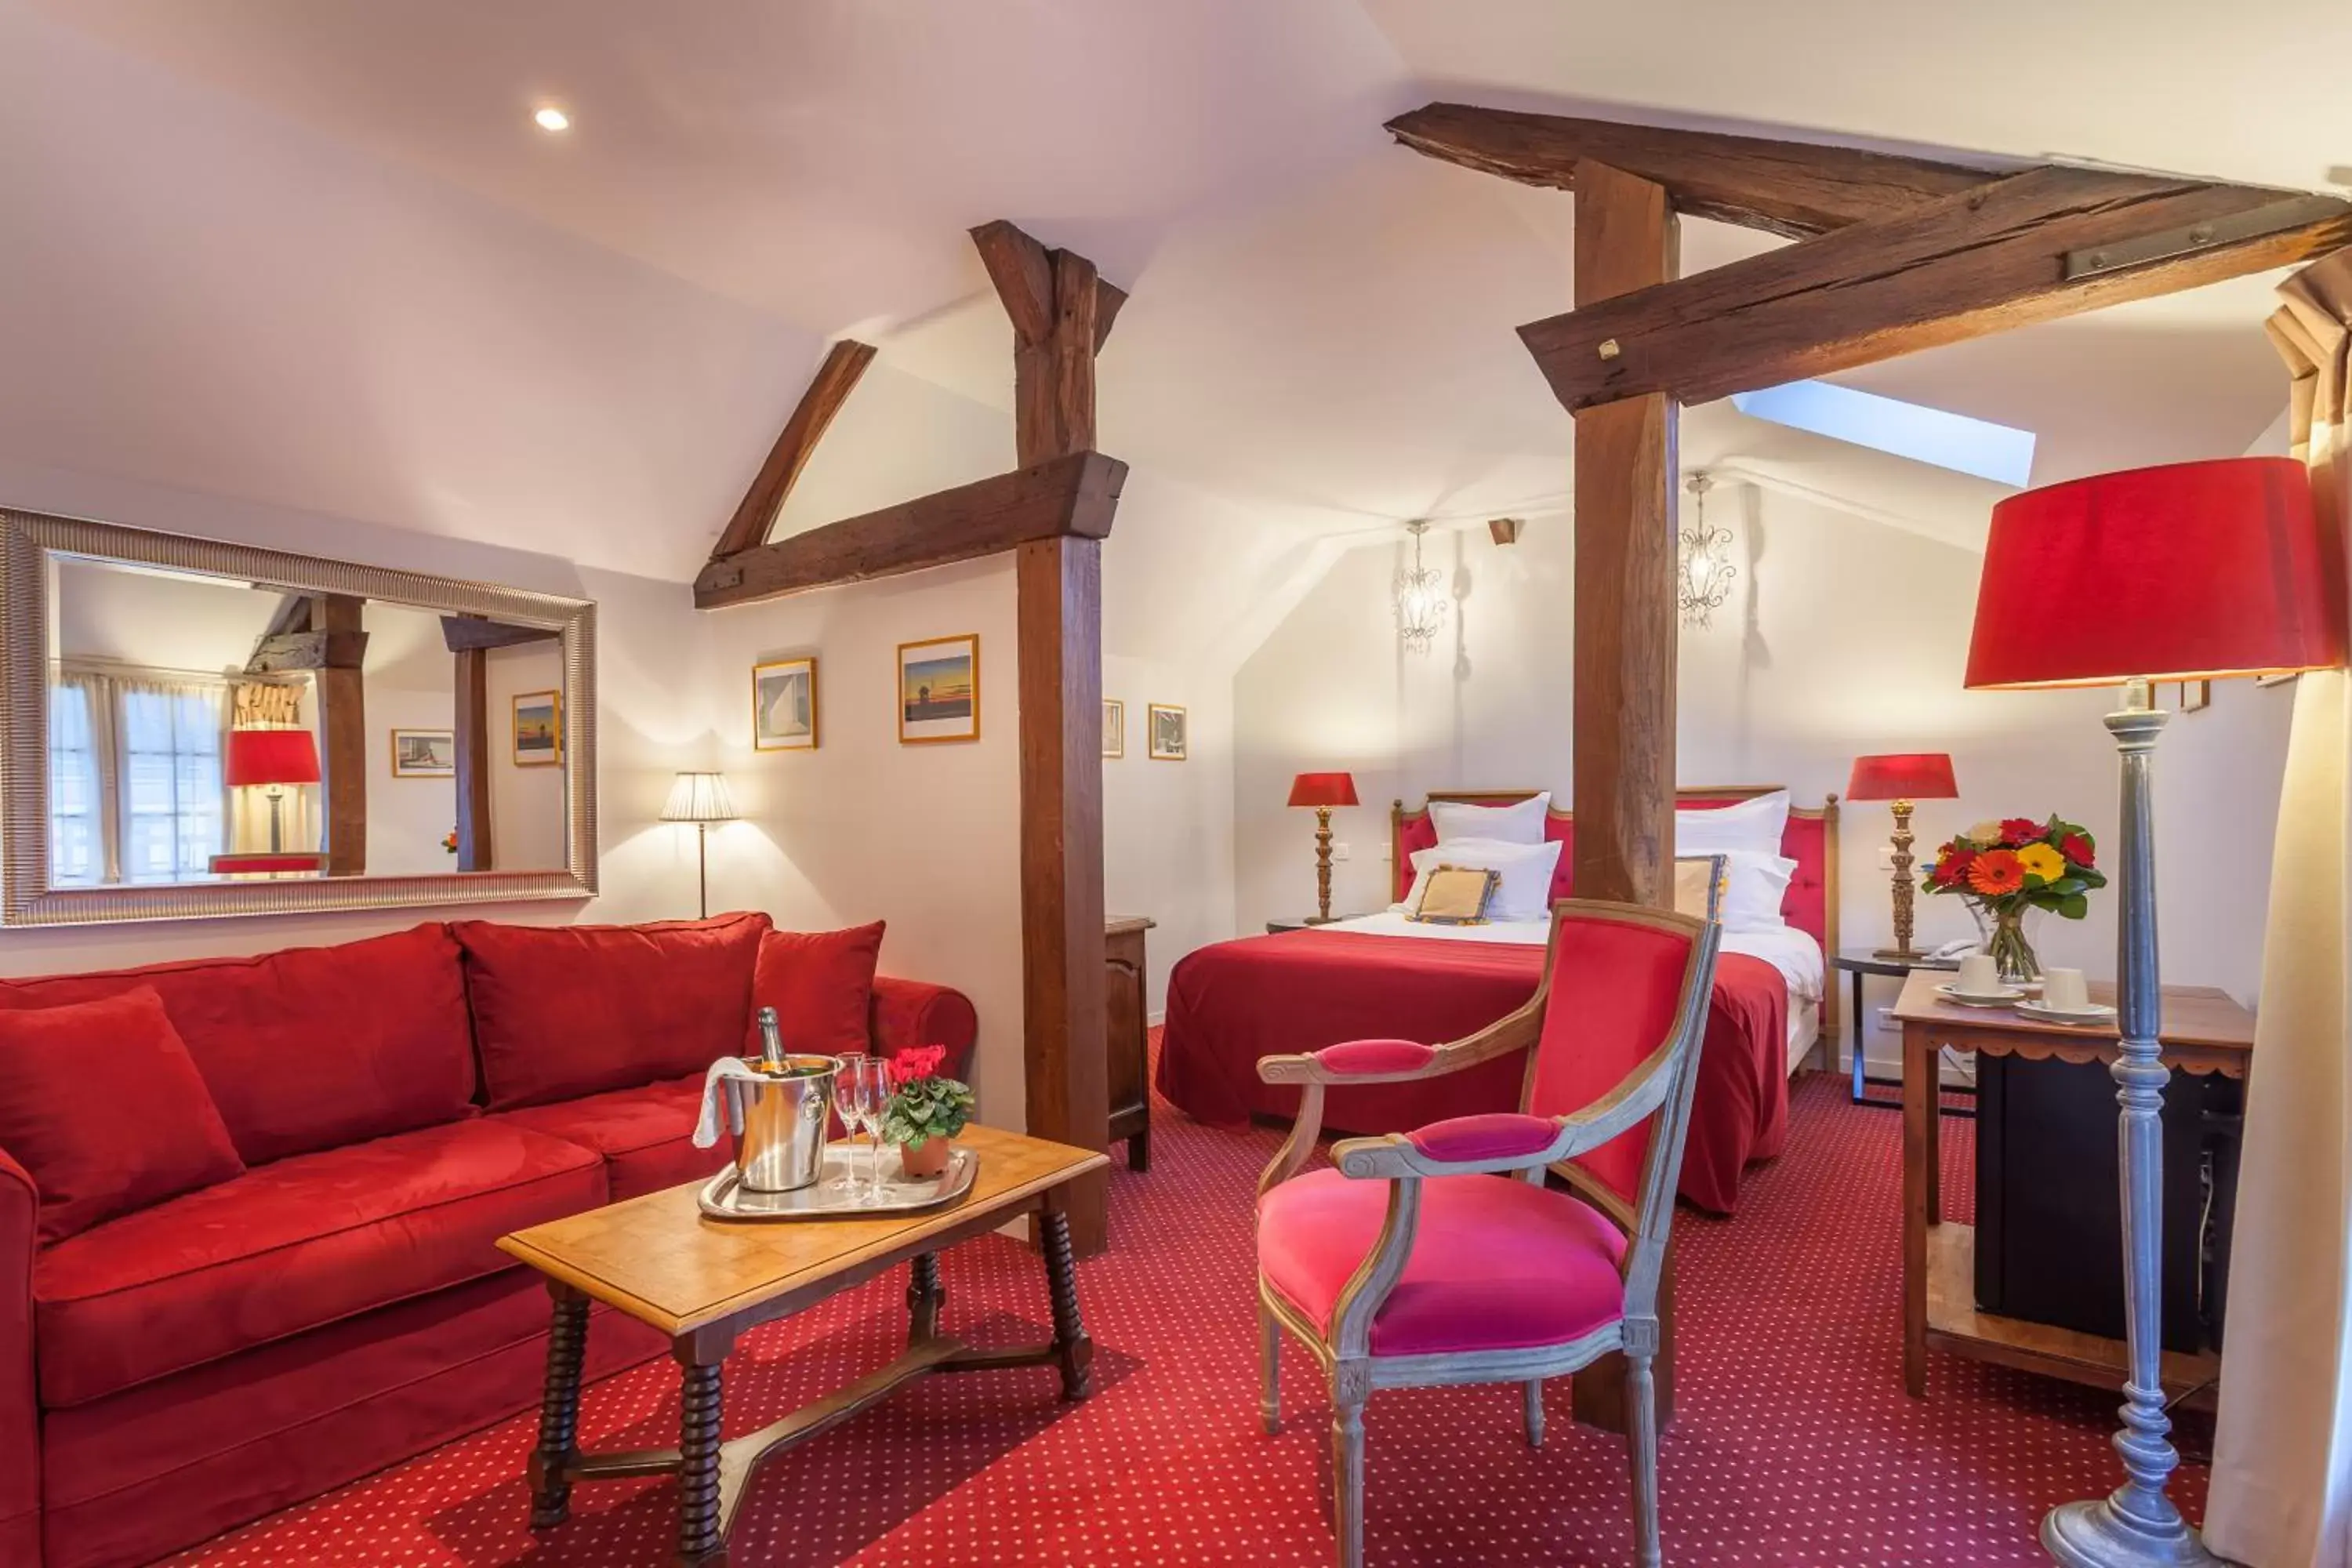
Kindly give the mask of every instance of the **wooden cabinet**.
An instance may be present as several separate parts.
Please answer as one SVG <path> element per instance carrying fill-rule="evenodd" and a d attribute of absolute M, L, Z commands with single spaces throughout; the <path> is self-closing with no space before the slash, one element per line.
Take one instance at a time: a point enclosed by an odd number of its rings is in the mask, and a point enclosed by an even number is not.
<path fill-rule="evenodd" d="M 1145 918 L 1132 917 L 1107 921 L 1107 1073 L 1109 1106 L 1109 1140 L 1126 1139 L 1130 1170 L 1147 1172 L 1150 1164 L 1150 1090 L 1147 1046 L 1149 1025 L 1145 934 L 1155 923 Z"/>

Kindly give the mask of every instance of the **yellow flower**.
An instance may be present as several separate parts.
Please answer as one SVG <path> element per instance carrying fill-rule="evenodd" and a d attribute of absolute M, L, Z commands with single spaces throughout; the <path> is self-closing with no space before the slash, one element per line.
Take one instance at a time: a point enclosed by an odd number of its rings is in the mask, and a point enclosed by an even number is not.
<path fill-rule="evenodd" d="M 2055 848 L 2046 844 L 2036 843 L 2022 847 L 2016 851 L 2021 865 L 2029 875 L 2041 878 L 2046 882 L 2053 882 L 2063 876 L 2065 869 L 2064 857 Z"/>

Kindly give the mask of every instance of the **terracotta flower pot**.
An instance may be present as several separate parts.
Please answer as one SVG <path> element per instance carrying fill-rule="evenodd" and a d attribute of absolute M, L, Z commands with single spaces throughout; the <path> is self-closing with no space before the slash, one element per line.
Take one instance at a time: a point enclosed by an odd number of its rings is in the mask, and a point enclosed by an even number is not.
<path fill-rule="evenodd" d="M 947 1137 L 935 1136 L 925 1139 L 919 1146 L 902 1144 L 898 1148 L 903 1173 L 909 1180 L 926 1180 L 937 1178 L 946 1171 L 951 1155 L 951 1142 Z"/>

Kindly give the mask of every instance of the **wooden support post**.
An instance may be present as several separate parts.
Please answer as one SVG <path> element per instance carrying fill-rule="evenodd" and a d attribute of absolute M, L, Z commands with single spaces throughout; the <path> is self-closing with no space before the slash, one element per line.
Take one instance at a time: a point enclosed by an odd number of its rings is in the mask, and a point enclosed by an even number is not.
<path fill-rule="evenodd" d="M 1678 608 L 1675 584 L 1677 405 L 1662 394 L 1583 410 L 1575 414 L 1572 765 L 1574 884 L 1577 895 L 1671 907 Z M 1574 298 L 1578 307 L 1668 280 L 1678 271 L 1676 225 L 1663 186 L 1587 158 L 1576 165 Z M 1578 1421 L 1626 1431 L 1622 1357 L 1612 1354 L 1574 1376 L 1573 1409 Z M 1670 1275 L 1662 1288 L 1662 1345 L 1654 1365 L 1660 1420 L 1672 1415 L 1673 1343 Z"/>
<path fill-rule="evenodd" d="M 487 871 L 495 868 L 489 785 L 491 763 L 487 697 L 487 648 L 468 646 L 455 652 L 455 773 L 458 871 Z"/>
<path fill-rule="evenodd" d="M 1034 1134 L 1085 1148 L 1102 1148 L 1108 1141 L 1108 1031 L 1100 746 L 1100 542 L 1067 536 L 1023 542 L 1016 552 L 1027 1128 Z M 1095 442 L 1095 352 L 1124 295 L 1105 293 L 1092 261 L 1066 251 L 1050 250 L 1006 222 L 974 229 L 972 237 L 1014 326 L 1017 460 L 1025 467 L 1088 451 Z M 1071 1184 L 1065 1195 L 1071 1242 L 1080 1257 L 1100 1252 L 1108 1244 L 1106 1178 L 1099 1173 Z"/>
<path fill-rule="evenodd" d="M 361 654 L 364 647 L 362 623 L 364 600 L 352 595 L 329 594 L 313 599 L 312 629 L 327 636 L 325 660 L 314 673 L 321 731 L 321 773 L 325 823 L 325 868 L 328 877 L 365 874 L 367 811 L 366 728 Z"/>

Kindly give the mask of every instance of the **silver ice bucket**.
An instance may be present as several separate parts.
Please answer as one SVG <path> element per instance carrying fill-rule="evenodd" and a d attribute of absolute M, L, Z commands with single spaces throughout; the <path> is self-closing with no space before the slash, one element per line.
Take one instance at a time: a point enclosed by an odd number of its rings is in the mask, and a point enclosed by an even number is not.
<path fill-rule="evenodd" d="M 834 1083 L 840 1063 L 835 1057 L 788 1054 L 774 1061 L 751 1063 L 760 1079 L 728 1078 L 722 1080 L 740 1114 L 742 1131 L 737 1140 L 735 1162 L 741 1186 L 753 1192 L 782 1193 L 813 1185 L 823 1169 Z"/>

